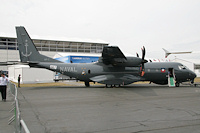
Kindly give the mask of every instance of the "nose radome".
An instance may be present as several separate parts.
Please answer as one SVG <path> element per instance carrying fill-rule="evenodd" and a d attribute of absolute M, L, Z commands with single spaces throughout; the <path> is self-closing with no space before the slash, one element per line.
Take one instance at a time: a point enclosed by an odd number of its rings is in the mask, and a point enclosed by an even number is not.
<path fill-rule="evenodd" d="M 197 75 L 195 75 L 197 74 L 191 71 L 189 74 L 190 78 L 192 79 L 196 78 Z"/>

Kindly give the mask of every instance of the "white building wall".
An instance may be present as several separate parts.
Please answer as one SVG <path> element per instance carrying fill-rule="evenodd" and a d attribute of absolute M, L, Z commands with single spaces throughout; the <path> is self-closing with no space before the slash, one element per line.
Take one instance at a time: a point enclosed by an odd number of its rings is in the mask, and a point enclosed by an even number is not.
<path fill-rule="evenodd" d="M 8 66 L 8 76 L 10 80 L 14 80 L 15 75 L 15 71 L 14 66 Z"/>
<path fill-rule="evenodd" d="M 9 79 L 15 82 L 18 82 L 18 77 L 20 73 L 21 77 L 21 83 L 42 83 L 53 82 L 54 77 L 55 73 L 51 71 L 45 69 L 35 68 L 31 68 L 27 65 L 13 65 L 8 67 L 9 75 Z"/>
<path fill-rule="evenodd" d="M 0 61 L 3 62 L 17 60 L 19 60 L 19 52 L 15 50 L 0 50 L 1 56 L 0 57 Z"/>
<path fill-rule="evenodd" d="M 25 83 L 42 83 L 53 82 L 54 77 L 55 73 L 49 70 L 37 68 L 23 68 L 22 73 L 22 82 Z"/>
<path fill-rule="evenodd" d="M 0 62 L 15 61 L 19 61 L 19 52 L 16 50 L 0 50 Z M 0 66 L 0 70 L 4 70 L 4 71 L 8 70 L 8 66 Z"/>
<path fill-rule="evenodd" d="M 14 74 L 15 79 L 14 77 L 15 82 L 18 82 L 18 79 L 19 73 L 22 77 L 22 69 L 24 68 L 17 67 L 15 68 L 13 69 L 15 69 Z M 21 82 L 22 82 L 22 81 L 21 80 Z"/>
<path fill-rule="evenodd" d="M 197 77 L 200 77 L 200 70 L 198 69 L 194 71 L 197 75 Z"/>
<path fill-rule="evenodd" d="M 22 68 L 25 67 L 29 67 L 26 65 L 10 65 L 12 66 L 8 66 L 8 75 L 9 79 L 15 82 L 17 82 L 19 74 L 22 74 Z"/>

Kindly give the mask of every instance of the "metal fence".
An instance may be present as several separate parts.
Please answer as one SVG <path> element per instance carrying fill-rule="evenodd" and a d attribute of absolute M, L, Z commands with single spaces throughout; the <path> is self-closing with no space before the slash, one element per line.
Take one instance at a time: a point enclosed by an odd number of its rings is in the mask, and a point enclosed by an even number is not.
<path fill-rule="evenodd" d="M 9 125 L 13 122 L 15 121 L 15 133 L 30 133 L 29 128 L 28 130 L 27 126 L 24 121 L 21 117 L 21 116 L 19 108 L 18 95 L 18 93 L 16 85 L 11 82 L 9 82 L 8 87 L 9 89 L 10 87 L 11 94 L 12 94 L 14 98 L 13 107 L 10 111 L 10 112 L 14 112 L 14 115 L 10 118 L 8 123 Z"/>

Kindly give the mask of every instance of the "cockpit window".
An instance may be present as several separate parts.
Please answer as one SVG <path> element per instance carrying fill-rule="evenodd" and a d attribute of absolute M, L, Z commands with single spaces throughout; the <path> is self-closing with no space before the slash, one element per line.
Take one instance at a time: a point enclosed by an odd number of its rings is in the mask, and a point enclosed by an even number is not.
<path fill-rule="evenodd" d="M 187 69 L 187 67 L 183 65 L 180 65 L 178 66 L 180 70 L 185 69 Z"/>

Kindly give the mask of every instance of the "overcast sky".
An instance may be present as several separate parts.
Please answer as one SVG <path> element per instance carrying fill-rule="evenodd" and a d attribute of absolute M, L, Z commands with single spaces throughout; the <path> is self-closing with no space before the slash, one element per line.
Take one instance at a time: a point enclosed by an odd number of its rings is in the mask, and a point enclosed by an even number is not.
<path fill-rule="evenodd" d="M 170 51 L 192 51 L 195 53 L 188 55 L 176 55 L 178 58 L 195 58 L 200 59 L 200 39 L 200 0 L 1 0 L 0 9 L 0 15 L 1 19 L 0 24 L 0 36 L 16 36 L 15 26 L 24 26 L 32 38 L 34 36 L 45 38 L 73 38 L 97 40 L 102 40 L 109 43 L 111 45 L 118 45 L 123 52 L 135 55 L 137 51 L 141 56 L 141 47 L 145 45 L 147 52 L 146 57 L 159 58 L 164 58 L 164 52 L 161 48 L 165 48 Z M 173 59 L 175 55 L 171 55 L 168 57 Z"/>

